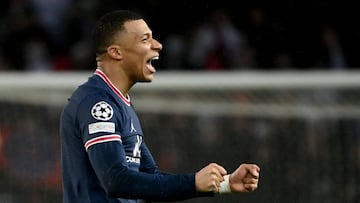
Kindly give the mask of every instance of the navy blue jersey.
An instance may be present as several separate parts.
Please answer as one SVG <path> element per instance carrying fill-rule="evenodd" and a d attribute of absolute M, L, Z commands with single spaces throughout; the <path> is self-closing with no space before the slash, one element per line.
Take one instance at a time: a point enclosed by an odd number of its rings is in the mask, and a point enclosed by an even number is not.
<path fill-rule="evenodd" d="M 134 203 L 142 200 L 151 201 L 176 201 L 195 197 L 212 195 L 212 193 L 197 193 L 195 186 L 195 174 L 167 174 L 159 171 L 151 154 L 144 141 L 144 135 L 138 118 L 131 103 L 129 95 L 124 96 L 98 68 L 91 77 L 73 93 L 62 113 L 60 127 L 62 159 L 63 203 L 88 203 L 92 202 L 101 203 L 113 203 L 118 202 Z"/>

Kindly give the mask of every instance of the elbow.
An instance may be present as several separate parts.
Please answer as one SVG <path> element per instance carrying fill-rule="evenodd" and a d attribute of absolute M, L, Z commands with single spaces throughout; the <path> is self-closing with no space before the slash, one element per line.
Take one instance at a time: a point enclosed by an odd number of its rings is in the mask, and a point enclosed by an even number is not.
<path fill-rule="evenodd" d="M 98 174 L 101 185 L 106 194 L 110 197 L 118 198 L 122 196 L 123 195 L 122 192 L 123 188 L 122 187 L 124 179 L 122 177 L 123 169 L 119 167 L 115 168 L 116 167 L 113 167 L 109 169 L 102 172 L 104 173 Z M 122 173 L 119 173 L 120 170 Z"/>
<path fill-rule="evenodd" d="M 109 172 L 103 180 L 102 184 L 106 193 L 109 197 L 118 198 L 130 198 L 131 192 L 131 188 L 130 184 L 129 175 L 126 171 L 118 170 L 115 172 Z"/>
<path fill-rule="evenodd" d="M 119 190 L 116 186 L 113 181 L 109 180 L 107 180 L 102 184 L 104 189 L 106 193 L 109 197 L 119 197 L 121 195 Z"/>
<path fill-rule="evenodd" d="M 134 193 L 132 193 L 130 189 L 126 187 L 123 186 L 127 184 L 122 184 L 122 185 L 111 183 L 113 181 L 109 181 L 109 183 L 105 185 L 105 191 L 108 196 L 112 198 L 120 198 L 131 199 L 135 199 L 139 198 L 135 195 L 134 197 Z"/>
<path fill-rule="evenodd" d="M 127 184 L 123 184 L 121 180 L 121 182 L 116 178 L 109 177 L 104 181 L 103 186 L 106 193 L 109 197 L 118 198 L 125 198 L 127 191 L 126 193 L 127 188 L 126 188 L 122 185 L 126 185 Z"/>
<path fill-rule="evenodd" d="M 105 183 L 104 186 L 105 191 L 108 196 L 111 197 L 116 198 L 114 197 L 119 197 L 120 195 L 118 190 L 116 190 L 115 186 L 113 184 L 109 183 Z"/>

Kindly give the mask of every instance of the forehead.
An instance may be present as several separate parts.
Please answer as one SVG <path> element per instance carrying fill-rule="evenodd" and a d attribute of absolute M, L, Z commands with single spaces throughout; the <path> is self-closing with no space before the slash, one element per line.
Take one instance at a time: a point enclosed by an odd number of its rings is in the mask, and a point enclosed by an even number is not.
<path fill-rule="evenodd" d="M 132 34 L 138 35 L 142 35 L 151 33 L 151 31 L 147 24 L 144 20 L 140 19 L 141 20 L 134 20 L 125 22 L 124 27 L 126 32 Z"/>

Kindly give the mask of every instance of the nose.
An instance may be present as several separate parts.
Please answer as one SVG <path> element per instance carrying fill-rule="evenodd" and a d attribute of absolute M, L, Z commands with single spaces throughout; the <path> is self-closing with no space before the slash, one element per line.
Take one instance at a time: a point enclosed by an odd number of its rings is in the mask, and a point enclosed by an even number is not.
<path fill-rule="evenodd" d="M 153 39 L 152 44 L 152 48 L 158 50 L 158 51 L 162 50 L 163 47 L 161 43 L 155 39 Z"/>

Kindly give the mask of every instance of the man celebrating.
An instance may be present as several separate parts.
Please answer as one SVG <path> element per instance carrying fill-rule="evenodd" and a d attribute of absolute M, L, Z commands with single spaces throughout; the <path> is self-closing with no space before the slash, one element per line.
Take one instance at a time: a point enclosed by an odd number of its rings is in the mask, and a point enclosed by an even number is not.
<path fill-rule="evenodd" d="M 152 31 L 141 16 L 133 12 L 120 10 L 109 13 L 100 18 L 96 25 L 94 32 L 94 39 L 96 54 L 97 68 L 92 76 L 74 92 L 62 113 L 60 126 L 62 157 L 63 203 L 88 203 L 92 202 L 101 203 L 125 203 L 138 203 L 142 200 L 149 201 L 177 201 L 197 197 L 236 192 L 251 192 L 257 188 L 260 168 L 254 164 L 241 164 L 231 175 L 221 166 L 215 163 L 211 163 L 196 173 L 178 174 L 172 174 L 159 171 L 149 149 L 146 145 L 140 122 L 133 108 L 128 91 L 137 82 L 151 82 L 156 71 L 152 64 L 152 60 L 157 60 L 163 45 L 153 38 Z"/>

